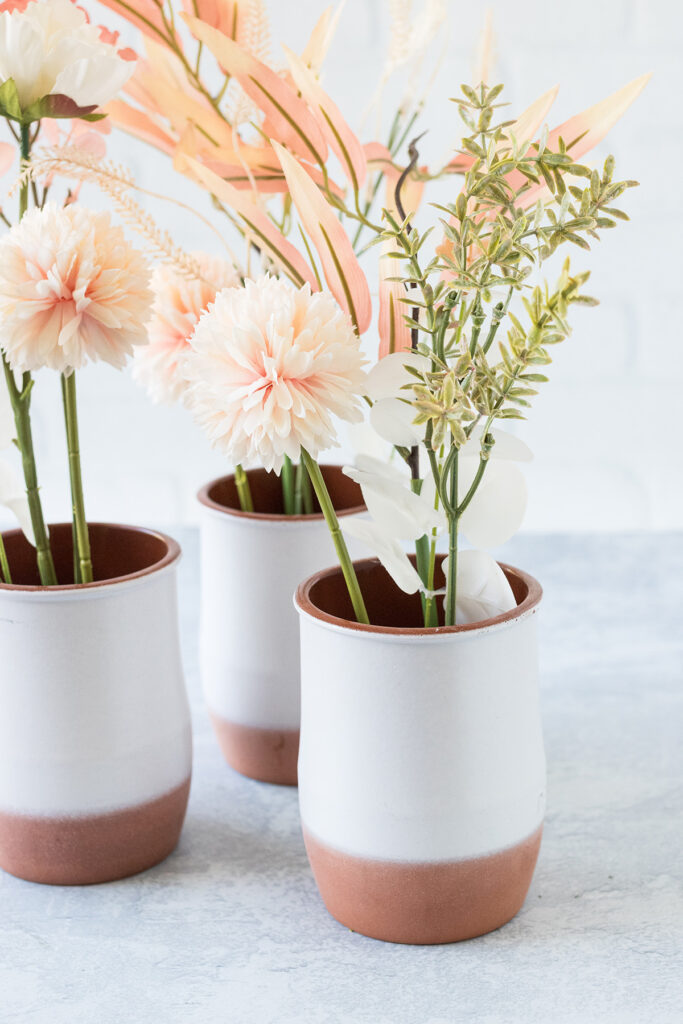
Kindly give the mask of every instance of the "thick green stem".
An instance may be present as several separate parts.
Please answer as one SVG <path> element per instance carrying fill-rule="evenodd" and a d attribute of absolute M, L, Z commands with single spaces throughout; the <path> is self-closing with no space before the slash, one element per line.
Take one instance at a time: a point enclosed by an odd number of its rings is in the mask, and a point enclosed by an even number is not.
<path fill-rule="evenodd" d="M 445 626 L 456 625 L 457 578 L 458 544 L 458 534 L 459 512 L 457 508 L 458 478 L 458 454 L 457 449 L 452 459 L 450 471 L 450 488 L 448 517 L 449 527 L 449 553 L 445 615 Z"/>
<path fill-rule="evenodd" d="M 321 508 L 324 517 L 329 529 L 340 564 L 357 621 L 369 625 L 369 619 L 355 570 L 343 536 L 335 510 L 318 463 L 314 460 L 306 450 L 302 448 L 301 456 Z"/>
<path fill-rule="evenodd" d="M 304 514 L 310 515 L 315 513 L 310 476 L 303 462 L 300 462 L 303 509 Z"/>
<path fill-rule="evenodd" d="M 248 512 L 254 512 L 254 507 L 248 477 L 242 466 L 238 464 L 235 467 L 234 475 L 235 483 L 241 510 Z"/>
<path fill-rule="evenodd" d="M 74 547 L 78 554 L 78 577 L 74 582 L 86 584 L 93 582 L 93 572 L 88 527 L 86 518 L 81 466 L 77 408 L 75 371 L 68 374 L 62 374 L 62 392 L 66 429 L 74 531 Z"/>
<path fill-rule="evenodd" d="M 10 568 L 2 535 L 0 533 L 0 573 L 2 577 L 2 582 L 6 584 L 11 584 L 12 580 Z"/>
<path fill-rule="evenodd" d="M 307 471 L 302 461 L 296 465 L 294 495 L 294 515 L 300 515 L 304 513 L 309 514 L 313 512 L 311 489 Z"/>
<path fill-rule="evenodd" d="M 30 416 L 30 402 L 33 382 L 30 373 L 24 373 L 21 391 L 17 386 L 14 375 L 3 352 L 3 368 L 14 415 L 17 444 L 21 454 L 23 471 L 30 516 L 35 540 L 38 569 L 42 585 L 47 586 L 57 585 L 57 579 L 51 552 L 47 528 L 45 524 L 39 490 Z"/>
<path fill-rule="evenodd" d="M 294 468 L 291 459 L 285 454 L 281 475 L 284 512 L 286 516 L 295 514 L 295 489 Z"/>

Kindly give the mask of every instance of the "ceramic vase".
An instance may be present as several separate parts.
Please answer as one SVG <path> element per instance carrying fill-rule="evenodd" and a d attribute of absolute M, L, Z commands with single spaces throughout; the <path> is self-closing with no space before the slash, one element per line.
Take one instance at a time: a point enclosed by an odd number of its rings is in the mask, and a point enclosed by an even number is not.
<path fill-rule="evenodd" d="M 199 492 L 201 549 L 201 607 L 200 660 L 204 694 L 214 729 L 226 761 L 240 773 L 262 782 L 296 785 L 300 714 L 299 629 L 292 598 L 299 583 L 313 572 L 335 563 L 336 556 L 323 514 L 283 515 L 281 482 L 278 477 L 259 468 L 248 473 L 255 512 L 241 512 L 233 475 L 226 476 L 209 484 Z M 322 466 L 322 471 L 338 516 L 343 517 L 364 511 L 360 489 L 338 466 Z"/>
<path fill-rule="evenodd" d="M 299 587 L 296 600 L 301 626 L 302 725 L 299 770 L 300 807 L 306 847 L 320 893 L 330 913 L 350 929 L 378 939 L 421 944 L 452 942 L 484 934 L 505 924 L 520 910 L 529 888 L 540 845 L 545 799 L 545 764 L 538 701 L 536 615 L 542 592 L 538 583 L 523 571 L 502 565 L 517 600 L 516 608 L 493 619 L 471 625 L 420 629 L 420 598 L 399 591 L 375 559 L 356 563 L 372 626 L 356 624 L 339 569 L 318 573 Z"/>
<path fill-rule="evenodd" d="M 176 579 L 180 550 L 175 541 L 159 533 L 126 526 L 91 524 L 90 529 L 95 583 L 77 586 L 68 583 L 48 588 L 40 586 L 35 567 L 35 552 L 17 530 L 4 535 L 14 585 L 0 587 L 0 867 L 29 881 L 67 885 L 109 881 L 140 872 L 162 861 L 177 845 L 186 811 L 190 784 L 192 747 L 190 721 L 179 648 Z M 51 527 L 50 536 L 59 581 L 73 580 L 71 523 Z"/>

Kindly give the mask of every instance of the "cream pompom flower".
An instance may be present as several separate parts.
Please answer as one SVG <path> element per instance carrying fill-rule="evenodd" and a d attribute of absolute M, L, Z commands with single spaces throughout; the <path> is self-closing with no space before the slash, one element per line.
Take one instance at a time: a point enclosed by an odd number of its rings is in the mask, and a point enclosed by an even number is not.
<path fill-rule="evenodd" d="M 187 403 L 200 425 L 204 428 L 215 446 L 225 452 L 234 464 L 258 462 L 268 470 L 280 471 L 286 454 L 296 462 L 303 447 L 316 459 L 321 450 L 337 445 L 332 415 L 351 422 L 360 421 L 359 396 L 363 391 L 365 376 L 359 339 L 345 313 L 329 293 L 312 293 L 308 284 L 298 290 L 280 280 L 266 276 L 256 281 L 247 281 L 244 287 L 220 291 L 212 307 L 199 320 L 184 367 L 189 383 Z"/>
<path fill-rule="evenodd" d="M 147 261 L 127 241 L 122 229 L 112 223 L 108 213 L 95 212 L 76 204 L 63 208 L 48 203 L 43 210 L 32 210 L 0 240 L 0 316 L 3 346 L 12 368 L 23 371 L 48 367 L 65 373 L 82 367 L 88 361 L 101 360 L 122 368 L 135 345 L 146 343 L 146 323 L 150 315 L 152 299 Z"/>
<path fill-rule="evenodd" d="M 187 386 L 182 369 L 182 360 L 201 314 L 206 311 L 221 289 L 240 285 L 238 274 L 231 264 L 220 258 L 196 251 L 193 255 L 203 274 L 203 279 L 189 279 L 167 265 L 156 266 L 152 275 L 152 290 L 154 294 L 153 316 L 148 326 L 148 344 L 135 349 L 132 375 L 146 389 L 154 402 L 172 403 L 181 399 Z"/>

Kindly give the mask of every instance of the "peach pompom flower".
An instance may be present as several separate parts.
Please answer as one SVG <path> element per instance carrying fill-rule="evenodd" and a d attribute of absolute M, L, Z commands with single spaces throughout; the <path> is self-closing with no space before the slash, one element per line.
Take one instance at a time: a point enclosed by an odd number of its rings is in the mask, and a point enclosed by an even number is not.
<path fill-rule="evenodd" d="M 299 289 L 267 275 L 256 281 L 248 280 L 244 287 L 220 291 L 211 309 L 200 318 L 184 367 L 189 384 L 187 403 L 199 424 L 206 430 L 212 442 L 236 464 L 258 462 L 268 470 L 281 471 L 285 455 L 297 462 L 303 448 L 315 459 L 322 450 L 336 445 L 333 415 L 350 422 L 360 422 L 359 397 L 366 381 L 359 339 L 346 315 L 328 292 L 311 293 L 308 283 Z"/>
<path fill-rule="evenodd" d="M 112 223 L 108 213 L 96 212 L 77 204 L 63 208 L 48 203 L 43 210 L 33 209 L 0 240 L 0 314 L 5 352 L 12 368 L 24 372 L 47 367 L 66 373 L 100 359 L 120 369 L 136 345 L 146 343 L 146 324 L 151 311 L 152 295 L 149 286 L 150 273 L 145 258 L 127 242 L 122 229 Z"/>
<path fill-rule="evenodd" d="M 148 345 L 135 348 L 132 374 L 136 380 L 146 388 L 153 401 L 161 403 L 172 403 L 181 400 L 187 386 L 181 364 L 200 316 L 214 300 L 218 291 L 224 288 L 238 286 L 240 281 L 237 271 L 227 261 L 205 253 L 195 251 L 192 255 L 203 274 L 202 279 L 189 279 L 167 264 L 155 267 L 152 276 L 152 290 L 154 294 L 153 315 L 148 327 Z"/>

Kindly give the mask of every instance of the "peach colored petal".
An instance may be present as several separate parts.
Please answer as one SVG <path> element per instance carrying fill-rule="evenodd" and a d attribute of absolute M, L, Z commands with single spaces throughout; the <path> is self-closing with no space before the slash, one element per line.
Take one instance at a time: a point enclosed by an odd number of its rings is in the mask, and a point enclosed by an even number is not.
<path fill-rule="evenodd" d="M 270 258 L 298 285 L 309 283 L 313 291 L 318 288 L 317 281 L 313 272 L 294 245 L 288 241 L 275 227 L 272 222 L 249 196 L 223 180 L 210 170 L 191 157 L 184 154 L 178 154 L 173 163 L 178 171 L 193 179 L 216 197 L 243 220 L 256 245 L 265 250 Z"/>
<path fill-rule="evenodd" d="M 402 261 L 388 255 L 395 250 L 395 242 L 390 239 L 381 243 L 379 266 L 379 308 L 378 329 L 380 340 L 378 357 L 381 359 L 394 352 L 410 350 L 412 343 L 411 330 L 403 318 L 411 313 L 410 307 L 406 304 L 407 290 L 401 281 L 390 279 L 402 276 L 405 269 Z M 402 190 L 402 200 L 405 211 L 409 215 L 417 211 L 425 183 L 408 178 Z M 398 216 L 395 204 L 395 182 L 399 176 L 395 174 L 387 175 L 385 195 L 385 207 L 394 217 Z"/>
<path fill-rule="evenodd" d="M 514 137 L 518 144 L 529 142 L 540 128 L 557 96 L 559 89 L 558 85 L 546 92 L 527 108 L 505 132 L 508 138 Z"/>
<path fill-rule="evenodd" d="M 16 154 L 16 150 L 14 146 L 5 142 L 0 142 L 0 176 L 4 176 L 10 169 L 14 162 Z"/>
<path fill-rule="evenodd" d="M 195 38 L 203 42 L 214 55 L 225 72 L 235 77 L 247 95 L 267 117 L 273 133 L 294 152 L 317 163 L 324 164 L 327 158 L 327 145 L 315 118 L 301 98 L 274 72 L 243 49 L 227 36 L 205 24 L 198 19 L 183 15 Z"/>
<path fill-rule="evenodd" d="M 148 344 L 136 347 L 133 363 L 133 378 L 145 387 L 153 401 L 170 404 L 183 399 L 186 383 L 182 370 L 183 359 L 189 349 L 190 340 L 201 316 L 215 300 L 217 293 L 224 288 L 240 286 L 240 280 L 236 271 L 230 263 L 204 252 L 193 252 L 192 256 L 201 269 L 203 277 L 190 279 L 180 274 L 168 265 L 157 265 L 152 276 L 152 290 L 154 294 L 153 314 L 148 326 Z"/>
<path fill-rule="evenodd" d="M 320 85 L 315 76 L 302 60 L 287 47 L 283 46 L 294 82 L 303 97 L 317 116 L 323 133 L 328 143 L 339 159 L 353 189 L 357 191 L 364 181 L 366 174 L 366 158 L 362 145 L 345 120 L 337 107 Z"/>
<path fill-rule="evenodd" d="M 239 42 L 241 33 L 241 4 L 236 0 L 182 0 L 185 12 L 191 16 L 196 16 L 203 22 L 220 31 L 234 40 Z"/>
<path fill-rule="evenodd" d="M 142 256 L 127 243 L 122 228 L 112 224 L 108 213 L 96 213 L 79 204 L 59 207 L 49 202 L 43 209 L 33 208 L 0 241 L 0 316 L 3 326 L 3 346 L 12 368 L 24 372 L 48 367 L 64 373 L 81 367 L 90 361 L 102 360 L 121 368 L 135 345 L 146 342 L 146 322 L 152 309 L 148 266 Z"/>
<path fill-rule="evenodd" d="M 344 4 L 344 0 L 335 11 L 330 6 L 323 12 L 315 26 L 303 51 L 301 57 L 303 63 L 317 75 L 319 72 L 328 50 L 337 26 Z"/>
<path fill-rule="evenodd" d="M 234 463 L 255 462 L 279 473 L 286 455 L 297 461 L 303 447 L 314 457 L 336 443 L 335 415 L 351 423 L 363 420 L 359 407 L 365 380 L 360 342 L 348 318 L 329 292 L 312 293 L 307 285 L 295 290 L 287 282 L 267 276 L 257 281 L 247 280 L 243 288 L 224 289 L 198 323 L 185 358 L 185 372 L 188 382 L 185 403 L 216 446 Z"/>
<path fill-rule="evenodd" d="M 113 100 L 103 109 L 116 124 L 124 131 L 143 141 L 151 144 L 169 155 L 174 153 L 176 146 L 176 140 L 161 128 L 145 113 L 134 108 L 120 100 Z"/>
<path fill-rule="evenodd" d="M 158 39 L 167 35 L 161 12 L 161 5 L 152 0 L 99 0 L 103 5 L 120 15 L 140 30 L 147 36 Z"/>
<path fill-rule="evenodd" d="M 651 77 L 651 72 L 631 81 L 624 87 L 597 104 L 570 119 L 552 131 L 548 136 L 547 145 L 552 151 L 557 149 L 560 137 L 565 142 L 573 159 L 577 161 L 602 141 L 614 125 L 623 115 L 641 92 Z M 528 189 L 520 199 L 518 205 L 523 208 L 529 208 L 541 199 L 547 198 L 550 193 L 544 182 Z M 520 189 L 526 179 L 518 172 L 513 172 L 508 176 L 508 180 L 513 188 Z"/>
<path fill-rule="evenodd" d="M 288 183 L 291 197 L 303 225 L 319 254 L 324 274 L 330 289 L 342 308 L 346 310 L 360 334 L 369 328 L 372 313 L 370 293 L 367 281 L 361 269 L 348 236 L 332 208 L 298 161 L 277 142 L 273 143 Z"/>

